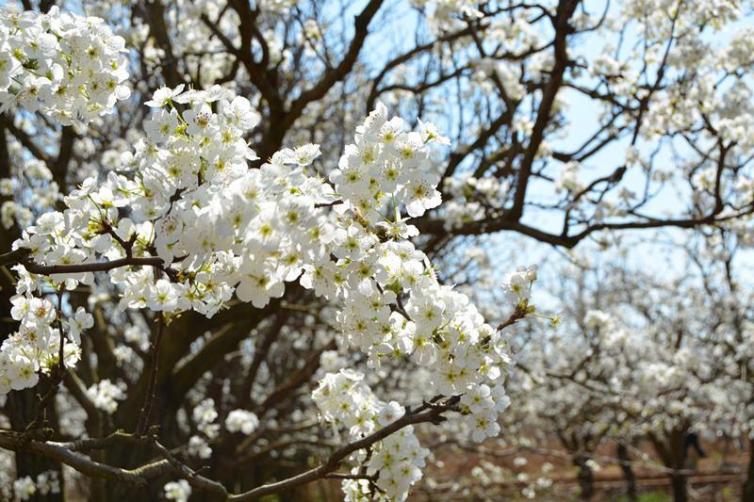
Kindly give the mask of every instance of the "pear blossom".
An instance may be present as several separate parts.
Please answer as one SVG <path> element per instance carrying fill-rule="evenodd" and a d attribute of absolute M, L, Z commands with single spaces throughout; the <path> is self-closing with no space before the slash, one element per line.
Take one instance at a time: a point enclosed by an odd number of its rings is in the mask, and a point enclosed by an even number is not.
<path fill-rule="evenodd" d="M 254 413 L 241 409 L 231 410 L 225 421 L 225 426 L 228 431 L 233 432 L 241 432 L 246 435 L 252 434 L 257 428 L 259 424 L 259 420 Z"/>
<path fill-rule="evenodd" d="M 181 480 L 169 482 L 164 485 L 164 492 L 166 500 L 173 500 L 177 502 L 187 502 L 192 492 L 191 487 L 187 481 L 183 479 L 179 479 Z"/>

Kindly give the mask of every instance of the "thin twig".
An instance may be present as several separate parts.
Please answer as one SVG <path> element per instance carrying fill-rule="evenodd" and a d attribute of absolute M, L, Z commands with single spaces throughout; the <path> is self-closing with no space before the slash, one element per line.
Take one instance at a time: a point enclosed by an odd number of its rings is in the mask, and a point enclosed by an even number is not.
<path fill-rule="evenodd" d="M 348 444 L 333 452 L 326 462 L 319 466 L 284 480 L 263 485 L 243 493 L 229 496 L 227 500 L 236 501 L 242 501 L 253 500 L 268 494 L 275 493 L 308 483 L 322 478 L 336 469 L 344 459 L 354 452 L 366 448 L 396 432 L 410 425 L 420 423 L 430 423 L 437 424 L 446 419 L 441 415 L 447 411 L 455 410 L 460 400 L 460 396 L 452 396 L 445 401 L 433 403 L 429 409 L 424 409 L 429 403 L 423 404 L 421 413 L 408 411 L 399 419 L 387 426 L 359 440 Z"/>
<path fill-rule="evenodd" d="M 151 413 L 155 396 L 160 344 L 164 328 L 164 318 L 161 312 L 158 316 L 158 323 L 157 332 L 150 351 L 151 355 L 151 362 L 150 375 L 148 385 L 140 415 L 137 427 L 137 434 L 141 436 L 145 434 L 149 426 Z"/>

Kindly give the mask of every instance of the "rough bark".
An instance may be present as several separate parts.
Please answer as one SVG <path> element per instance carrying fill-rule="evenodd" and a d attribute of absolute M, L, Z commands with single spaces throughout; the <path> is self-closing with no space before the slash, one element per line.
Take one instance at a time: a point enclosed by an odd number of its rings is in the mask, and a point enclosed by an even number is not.
<path fill-rule="evenodd" d="M 594 474 L 592 469 L 588 463 L 590 456 L 583 454 L 575 456 L 574 463 L 578 469 L 578 473 L 577 477 L 580 489 L 580 496 L 581 500 L 591 500 L 594 496 Z"/>
<path fill-rule="evenodd" d="M 619 442 L 617 445 L 617 454 L 626 484 L 626 489 L 625 494 L 630 501 L 637 501 L 638 499 L 637 487 L 635 474 L 633 470 L 627 446 L 624 442 Z"/>
<path fill-rule="evenodd" d="M 746 480 L 743 482 L 741 497 L 742 502 L 754 502 L 754 438 L 749 439 L 749 457 Z"/>

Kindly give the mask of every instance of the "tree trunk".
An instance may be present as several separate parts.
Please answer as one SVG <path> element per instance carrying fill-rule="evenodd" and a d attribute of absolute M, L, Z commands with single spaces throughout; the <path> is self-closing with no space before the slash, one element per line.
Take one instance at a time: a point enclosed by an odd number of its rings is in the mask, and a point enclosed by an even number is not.
<path fill-rule="evenodd" d="M 749 456 L 746 481 L 743 484 L 741 498 L 742 502 L 754 502 L 754 438 L 749 439 L 749 450 L 748 454 Z"/>
<path fill-rule="evenodd" d="M 681 426 L 676 428 L 660 437 L 652 432 L 648 433 L 648 438 L 653 445 L 664 466 L 670 470 L 670 474 L 673 499 L 676 502 L 686 502 L 688 499 L 687 487 L 686 460 L 686 435 L 688 431 L 688 427 Z"/>
<path fill-rule="evenodd" d="M 587 460 L 591 460 L 589 456 L 584 454 L 580 454 L 574 459 L 574 463 L 578 468 L 578 479 L 580 490 L 580 496 L 581 500 L 591 500 L 594 495 L 594 476 L 593 471 L 589 465 Z"/>
<path fill-rule="evenodd" d="M 629 501 L 633 502 L 638 500 L 637 486 L 635 473 L 634 473 L 626 444 L 620 441 L 617 445 L 617 454 L 626 484 L 626 495 Z"/>
<path fill-rule="evenodd" d="M 671 477 L 673 494 L 673 498 L 674 502 L 688 502 L 687 475 L 679 473 L 674 473 Z"/>
<path fill-rule="evenodd" d="M 687 475 L 683 472 L 686 468 L 687 453 L 686 436 L 689 430 L 685 428 L 676 428 L 670 433 L 669 438 L 671 457 L 672 461 L 670 467 L 674 470 L 671 479 L 674 502 L 688 502 L 688 497 Z"/>

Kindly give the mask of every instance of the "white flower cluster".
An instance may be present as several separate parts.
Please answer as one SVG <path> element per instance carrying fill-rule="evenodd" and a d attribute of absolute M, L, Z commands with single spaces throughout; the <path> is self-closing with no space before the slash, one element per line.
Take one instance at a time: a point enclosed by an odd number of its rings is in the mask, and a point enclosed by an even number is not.
<path fill-rule="evenodd" d="M 127 152 L 104 180 L 90 178 L 64 199 L 65 210 L 43 214 L 15 245 L 28 249 L 37 266 L 58 267 L 51 277 L 53 286 L 69 289 L 94 282 L 93 272 L 65 271 L 65 266 L 105 266 L 110 281 L 121 291 L 121 308 L 146 308 L 169 316 L 191 309 L 211 317 L 235 295 L 259 308 L 284 294 L 285 283 L 294 281 L 341 306 L 338 318 L 347 342 L 369 354 L 370 364 L 377 367 L 383 358 L 407 356 L 431 372 L 429 393 L 448 395 L 468 394 L 473 397 L 462 406 L 478 440 L 496 433 L 496 414 L 508 404 L 501 387 L 495 385 L 507 363 L 503 336 L 488 325 L 466 296 L 438 282 L 426 256 L 407 239 L 419 233 L 403 217 L 417 217 L 441 203 L 437 185 L 442 174 L 430 161 L 429 144 L 446 142 L 431 125 L 421 124 L 420 131 L 411 131 L 399 117 L 390 119 L 381 103 L 357 129 L 354 144 L 348 145 L 329 182 L 311 174 L 309 167 L 320 154 L 317 144 L 279 151 L 258 169 L 249 169 L 247 162 L 257 158 L 244 139 L 260 120 L 248 100 L 217 86 L 205 91 L 191 90 L 160 88 L 146 104 L 154 110 L 144 125 L 147 136 Z M 57 315 L 49 302 L 29 295 L 51 283 L 19 266 L 19 295 L 34 306 L 21 326 L 35 322 L 34 338 L 15 336 L 18 354 L 35 350 L 45 356 L 23 359 L 28 368 L 5 377 L 7 388 L 33 385 L 37 372 L 53 365 L 57 340 L 50 325 Z M 207 400 L 194 409 L 194 420 L 203 435 L 190 438 L 190 452 L 203 458 L 212 454 L 207 440 L 217 436 L 215 404 Z M 64 324 L 73 343 L 65 345 L 73 363 L 78 357 L 78 334 L 92 324 L 86 312 L 78 312 Z M 245 433 L 256 428 L 256 420 L 239 409 L 225 425 Z M 390 490 L 400 492 L 417 477 L 413 471 Z"/>
<path fill-rule="evenodd" d="M 640 28 L 647 39 L 653 42 L 658 40 L 662 41 L 672 33 L 677 37 L 695 31 L 699 31 L 699 27 L 709 23 L 713 28 L 719 29 L 728 22 L 733 21 L 740 17 L 743 5 L 742 0 L 701 0 L 688 3 L 678 4 L 671 0 L 629 0 L 621 5 L 624 16 L 629 19 L 642 20 Z"/>
<path fill-rule="evenodd" d="M 366 474 L 370 476 L 377 475 L 376 484 L 385 493 L 372 493 L 366 480 L 345 480 L 342 486 L 348 501 L 366 500 L 405 500 L 412 485 L 422 478 L 422 473 L 429 451 L 420 445 L 412 426 L 408 426 L 372 446 L 372 453 L 367 460 L 363 450 L 355 455 L 358 462 L 365 462 Z M 394 401 L 387 403 L 380 401 L 363 381 L 364 375 L 354 371 L 344 369 L 337 373 L 328 373 L 320 382 L 319 386 L 313 393 L 313 398 L 325 420 L 347 428 L 351 439 L 362 437 L 390 424 L 403 416 L 405 412 L 404 408 Z M 355 466 L 352 473 L 357 475 L 361 466 Z"/>
<path fill-rule="evenodd" d="M 347 202 L 346 206 L 357 211 L 370 222 L 382 220 L 382 207 L 392 204 L 397 212 L 396 202 L 404 203 L 409 217 L 422 216 L 426 210 L 438 206 L 442 200 L 436 188 L 443 174 L 428 165 L 428 150 L 424 147 L 428 142 L 443 139 L 430 127 L 424 127 L 422 132 L 405 132 L 406 124 L 399 116 L 388 120 L 386 107 L 379 102 L 376 108 L 356 131 L 355 143 L 347 146 L 337 169 L 330 174 L 330 180 L 334 183 L 336 193 Z"/>
<path fill-rule="evenodd" d="M 48 375 L 52 368 L 59 364 L 60 328 L 54 325 L 60 314 L 49 300 L 31 295 L 36 285 L 21 267 L 15 267 L 20 276 L 17 286 L 17 295 L 12 298 L 11 318 L 20 322 L 19 329 L 4 340 L 0 348 L 0 395 L 6 394 L 11 390 L 17 390 L 34 386 L 38 381 L 40 372 Z M 66 366 L 73 366 L 80 358 L 81 353 L 78 343 L 78 335 L 81 330 L 91 326 L 83 309 L 76 313 L 76 317 L 67 323 L 69 343 L 64 344 L 64 357 Z"/>
<path fill-rule="evenodd" d="M 331 177 L 345 201 L 336 213 L 322 206 L 338 201 L 331 187 L 320 179 L 307 176 L 304 169 L 320 152 L 314 144 L 279 152 L 259 170 L 247 170 L 246 161 L 256 157 L 243 140 L 243 134 L 257 123 L 258 115 L 244 98 L 231 99 L 220 88 L 182 93 L 180 88 L 159 90 L 148 104 L 159 107 L 145 126 L 151 139 L 139 145 L 125 168 L 134 170 L 137 177 L 111 173 L 102 184 L 91 178 L 67 198 L 65 212 L 44 214 L 19 244 L 32 250 L 38 264 L 77 264 L 135 256 L 158 255 L 172 272 L 155 282 L 152 270 L 121 268 L 110 272 L 110 279 L 122 289 L 122 306 L 170 313 L 193 309 L 211 316 L 229 300 L 236 283 L 238 297 L 259 307 L 283 293 L 283 284 L 304 274 L 301 283 L 328 297 L 348 298 L 347 288 L 360 287 L 362 296 L 378 294 L 370 275 L 377 272 L 375 258 L 389 250 L 393 267 L 399 264 L 402 256 L 418 256 L 409 242 L 395 242 L 417 232 L 399 217 L 401 203 L 413 217 L 440 203 L 435 186 L 439 175 L 426 173 L 427 143 L 439 138 L 429 126 L 421 133 L 404 133 L 401 120 L 388 120 L 383 105 L 371 114 Z M 382 222 L 381 210 L 390 201 L 396 220 Z M 91 274 L 68 274 L 69 281 L 91 281 Z M 410 260 L 411 275 L 423 273 L 420 261 Z M 129 207 L 131 218 L 120 218 L 120 208 Z M 387 269 L 382 275 L 391 283 L 397 279 Z M 387 242 L 378 243 L 381 233 Z M 179 114 L 176 105 L 186 108 Z M 209 105 L 217 104 L 217 114 Z"/>
<path fill-rule="evenodd" d="M 578 193 L 585 189 L 583 182 L 579 178 L 581 166 L 577 161 L 571 161 L 565 163 L 555 184 L 555 188 L 558 192 L 565 191 L 572 193 Z"/>
<path fill-rule="evenodd" d="M 109 414 L 113 414 L 117 409 L 118 404 L 117 401 L 125 399 L 126 396 L 121 386 L 114 384 L 108 379 L 104 379 L 93 385 L 87 389 L 87 395 L 97 408 L 102 410 Z"/>
<path fill-rule="evenodd" d="M 230 432 L 240 432 L 246 435 L 252 434 L 259 427 L 259 419 L 254 413 L 241 409 L 231 410 L 226 418 L 225 423 L 226 429 Z"/>
<path fill-rule="evenodd" d="M 538 276 L 537 266 L 530 266 L 528 267 L 519 267 L 515 270 L 506 274 L 504 281 L 504 286 L 509 298 L 514 301 L 519 305 L 523 303 L 528 304 L 528 300 L 531 294 L 533 285 L 536 281 Z"/>
<path fill-rule="evenodd" d="M 501 465 L 481 458 L 479 464 L 472 468 L 467 479 L 463 481 L 456 479 L 452 481 L 460 487 L 470 485 L 484 489 L 492 488 L 501 484 L 515 482 L 521 489 L 520 494 L 527 499 L 536 499 L 538 495 L 542 499 L 547 499 L 548 491 L 553 485 L 552 475 L 553 465 L 547 462 L 543 463 L 538 476 L 532 476 L 530 470 L 523 471 L 522 469 L 527 467 L 528 461 L 525 457 L 516 457 L 513 461 L 513 467 Z"/>
<path fill-rule="evenodd" d="M 173 500 L 177 502 L 187 502 L 192 491 L 190 484 L 184 479 L 166 483 L 164 487 L 165 498 L 168 500 Z"/>
<path fill-rule="evenodd" d="M 219 416 L 213 399 L 206 398 L 193 408 L 192 417 L 196 427 L 200 434 L 191 436 L 188 445 L 188 453 L 192 456 L 205 459 L 212 455 L 212 449 L 209 442 L 217 438 L 220 432 L 220 424 L 215 423 Z M 251 435 L 259 426 L 259 419 L 254 413 L 241 409 L 229 411 L 225 421 L 225 426 L 228 431 L 234 433 L 239 432 L 245 435 Z"/>
<path fill-rule="evenodd" d="M 203 435 L 194 435 L 189 439 L 188 450 L 190 455 L 200 458 L 209 458 L 213 452 L 207 441 L 214 439 L 218 436 L 220 429 L 220 425 L 215 423 L 218 416 L 213 399 L 207 398 L 202 401 L 193 409 L 192 416 L 197 429 Z"/>
<path fill-rule="evenodd" d="M 29 208 L 17 203 L 13 200 L 5 200 L 0 207 L 0 223 L 6 230 L 11 228 L 17 222 L 21 228 L 30 225 L 33 220 L 33 212 Z M 18 186 L 18 180 L 11 178 L 2 178 L 0 181 L 0 197 L 8 198 L 12 198 Z M 40 162 L 31 161 L 26 164 L 34 167 L 39 165 L 44 166 L 44 163 Z M 51 174 L 48 169 L 44 168 L 47 173 Z"/>
<path fill-rule="evenodd" d="M 444 178 L 444 192 L 451 197 L 443 206 L 444 227 L 448 230 L 457 229 L 470 222 L 484 220 L 488 209 L 498 209 L 502 207 L 510 188 L 509 182 L 493 177 L 476 178 L 470 173 L 465 173 L 459 176 Z"/>
<path fill-rule="evenodd" d="M 465 19 L 469 18 L 471 19 L 480 18 L 484 15 L 479 9 L 480 2 L 473 0 L 411 0 L 411 3 L 424 10 L 433 28 L 437 30 L 449 30 L 463 25 Z"/>
<path fill-rule="evenodd" d="M 260 173 L 248 170 L 246 160 L 255 157 L 242 138 L 244 133 L 258 121 L 258 116 L 243 97 L 225 101 L 222 91 L 180 93 L 181 88 L 174 90 L 160 89 L 149 104 L 171 107 L 180 102 L 186 103 L 186 110 L 180 115 L 173 109 L 157 109 L 145 125 L 151 141 L 139 144 L 125 168 L 132 170 L 133 177 L 112 173 L 103 184 L 92 177 L 66 199 L 67 209 L 61 213 L 47 213 L 40 218 L 36 227 L 30 227 L 23 245 L 32 249 L 39 263 L 69 264 L 92 263 L 100 257 L 114 259 L 125 257 L 131 252 L 141 257 L 148 252 L 160 257 L 169 265 L 178 254 L 181 268 L 168 278 L 155 281 L 153 271 L 146 267 L 139 270 L 120 269 L 110 272 L 111 281 L 122 288 L 123 307 L 143 308 L 170 313 L 193 309 L 211 316 L 231 297 L 236 280 L 227 273 L 237 269 L 232 251 L 244 252 L 245 244 L 241 232 L 256 210 L 245 198 L 246 194 L 254 197 L 253 180 Z M 91 280 L 91 274 L 73 274 L 65 277 L 86 281 Z M 120 218 L 120 208 L 130 207 L 131 218 Z M 232 188 L 235 192 L 234 203 L 228 204 L 225 198 Z M 210 104 L 217 104 L 220 113 L 212 113 Z"/>
<path fill-rule="evenodd" d="M 467 414 L 466 422 L 475 441 L 480 442 L 489 437 L 497 436 L 501 430 L 497 420 L 498 414 L 506 409 L 510 403 L 510 400 L 501 384 L 491 388 L 485 383 L 472 388 L 461 397 L 462 412 Z"/>
<path fill-rule="evenodd" d="M 29 476 L 25 476 L 15 480 L 13 484 L 13 490 L 14 500 L 28 500 L 40 496 L 45 496 L 49 494 L 56 494 L 60 493 L 60 482 L 57 471 L 46 471 L 37 475 L 35 479 Z"/>
<path fill-rule="evenodd" d="M 0 113 L 19 107 L 31 112 L 40 111 L 51 116 L 62 124 L 69 124 L 79 120 L 87 121 L 111 111 L 116 101 L 127 99 L 131 92 L 123 83 L 128 77 L 124 38 L 115 36 L 101 18 L 84 17 L 62 12 L 55 6 L 46 15 L 30 11 L 19 12 L 10 5 L 0 9 Z"/>
<path fill-rule="evenodd" d="M 53 181 L 53 175 L 46 162 L 33 158 L 28 158 L 24 155 L 24 151 L 19 144 L 15 155 L 10 158 L 10 178 L 0 178 L 0 199 L 2 203 L 0 207 L 0 223 L 4 229 L 9 230 L 16 224 L 19 228 L 25 228 L 33 224 L 35 216 L 49 210 L 59 201 L 62 200 L 57 182 Z"/>

